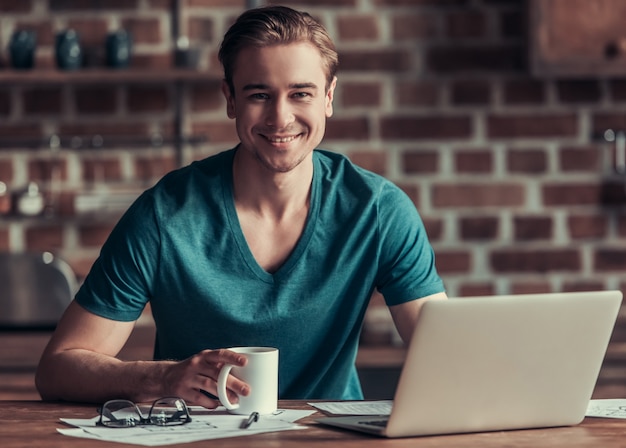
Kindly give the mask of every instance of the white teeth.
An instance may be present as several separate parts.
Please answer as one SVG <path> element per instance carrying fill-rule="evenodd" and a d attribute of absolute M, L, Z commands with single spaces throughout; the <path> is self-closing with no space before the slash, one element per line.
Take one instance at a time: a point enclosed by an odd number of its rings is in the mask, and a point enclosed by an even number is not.
<path fill-rule="evenodd" d="M 283 138 L 275 137 L 267 137 L 270 142 L 277 143 L 286 143 L 292 141 L 297 137 L 295 136 L 291 136 L 289 137 L 281 137 Z"/>

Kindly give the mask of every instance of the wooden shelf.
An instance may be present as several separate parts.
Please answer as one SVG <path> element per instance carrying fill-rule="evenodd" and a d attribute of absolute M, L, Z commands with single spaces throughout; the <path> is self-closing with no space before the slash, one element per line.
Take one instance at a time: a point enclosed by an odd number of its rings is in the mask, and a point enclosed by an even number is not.
<path fill-rule="evenodd" d="M 95 68 L 70 71 L 65 71 L 53 69 L 42 69 L 22 70 L 6 69 L 0 70 L 0 84 L 33 85 L 66 84 L 124 83 L 148 83 L 189 82 L 205 82 L 217 83 L 221 82 L 221 78 L 214 73 L 199 70 L 174 68 L 168 69 L 118 69 Z"/>

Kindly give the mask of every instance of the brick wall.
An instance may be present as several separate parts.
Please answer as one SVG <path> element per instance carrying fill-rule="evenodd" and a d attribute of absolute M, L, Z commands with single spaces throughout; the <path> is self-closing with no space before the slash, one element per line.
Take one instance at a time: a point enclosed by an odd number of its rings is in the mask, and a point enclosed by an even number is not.
<path fill-rule="evenodd" d="M 284 3 L 308 11 L 322 20 L 336 40 L 341 60 L 335 108 L 323 146 L 349 155 L 354 161 L 397 182 L 414 200 L 426 224 L 450 295 L 621 288 L 626 259 L 625 179 L 613 171 L 613 147 L 592 137 L 608 128 L 626 128 L 626 79 L 535 79 L 528 74 L 525 5 L 523 0 L 303 0 Z M 215 53 L 223 32 L 247 2 L 226 0 L 182 0 L 179 28 L 201 52 L 200 68 L 208 71 L 207 82 L 191 82 L 179 88 L 167 82 L 0 85 L 0 138 L 96 135 L 172 136 L 177 94 L 182 95 L 183 131 L 188 134 L 207 136 L 206 144 L 183 146 L 182 161 L 186 163 L 232 146 L 236 142 L 233 123 L 225 117 L 224 101 L 212 76 L 220 76 Z M 15 192 L 32 179 L 40 183 L 54 202 L 52 215 L 40 218 L 1 217 L 0 250 L 51 250 L 66 259 L 81 276 L 85 274 L 118 215 L 112 213 L 106 218 L 77 214 L 75 203 L 78 193 L 98 191 L 138 193 L 180 161 L 171 145 L 123 146 L 89 151 L 70 143 L 53 152 L 47 148 L 1 147 L 0 152 L 0 178 Z M 15 28 L 28 27 L 39 31 L 37 67 L 53 67 L 54 33 L 71 26 L 79 31 L 95 65 L 105 33 L 120 27 L 130 29 L 135 39 L 133 66 L 155 71 L 172 65 L 172 17 L 168 0 L 89 1 L 85 0 L 0 0 L 0 42 L 5 66 L 7 41 Z"/>

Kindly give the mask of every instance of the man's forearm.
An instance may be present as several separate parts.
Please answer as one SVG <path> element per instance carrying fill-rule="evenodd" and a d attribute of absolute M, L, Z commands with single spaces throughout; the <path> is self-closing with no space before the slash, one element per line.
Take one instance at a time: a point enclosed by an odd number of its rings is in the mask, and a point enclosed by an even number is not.
<path fill-rule="evenodd" d="M 152 400 L 165 395 L 163 381 L 167 365 L 173 362 L 137 361 L 122 361 L 116 358 L 80 349 L 73 349 L 44 356 L 41 361 L 36 374 L 36 385 L 42 399 L 101 403 L 110 399 L 123 398 L 139 402 Z"/>

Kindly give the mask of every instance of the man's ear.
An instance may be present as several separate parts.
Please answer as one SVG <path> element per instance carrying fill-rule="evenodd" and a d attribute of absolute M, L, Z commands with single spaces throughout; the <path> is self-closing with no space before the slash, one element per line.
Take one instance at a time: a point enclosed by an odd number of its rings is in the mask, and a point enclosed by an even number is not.
<path fill-rule="evenodd" d="M 227 104 L 227 116 L 232 119 L 235 118 L 235 105 L 234 96 L 231 91 L 230 87 L 226 80 L 222 80 L 221 88 Z"/>
<path fill-rule="evenodd" d="M 335 76 L 332 81 L 326 93 L 325 98 L 325 111 L 327 119 L 333 115 L 333 106 L 334 92 L 336 85 L 337 81 L 337 77 Z"/>

